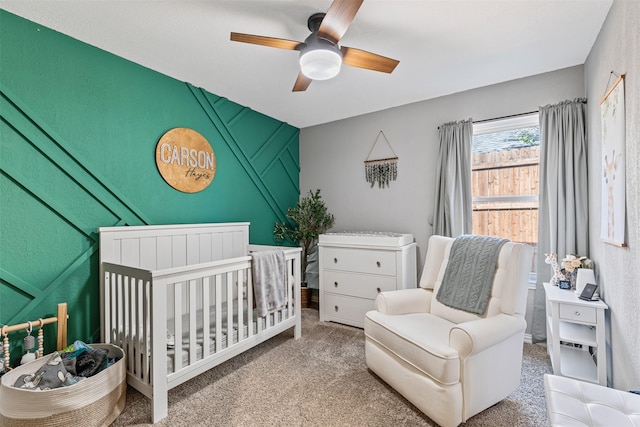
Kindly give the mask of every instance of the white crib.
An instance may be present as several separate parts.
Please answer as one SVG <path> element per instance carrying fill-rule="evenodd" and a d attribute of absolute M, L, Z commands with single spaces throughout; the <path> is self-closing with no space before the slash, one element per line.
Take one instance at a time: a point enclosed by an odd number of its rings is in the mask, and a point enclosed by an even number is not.
<path fill-rule="evenodd" d="M 168 390 L 294 326 L 294 338 L 299 338 L 301 333 L 300 299 L 300 248 L 284 248 L 289 280 L 286 289 L 286 305 L 259 318 L 254 309 L 251 267 L 251 252 L 276 248 L 272 246 L 249 245 L 249 223 L 203 224 L 120 227 L 100 227 L 101 329 L 103 343 L 112 343 L 124 349 L 127 359 L 127 382 L 152 400 L 152 422 L 157 422 L 168 415 Z"/>

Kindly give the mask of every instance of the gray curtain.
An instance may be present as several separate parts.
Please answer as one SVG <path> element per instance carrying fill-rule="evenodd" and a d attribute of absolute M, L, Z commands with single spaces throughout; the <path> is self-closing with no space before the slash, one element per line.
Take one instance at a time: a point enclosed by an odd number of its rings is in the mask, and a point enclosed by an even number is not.
<path fill-rule="evenodd" d="M 544 341 L 546 337 L 544 282 L 548 282 L 552 275 L 551 267 L 545 263 L 545 253 L 556 252 L 560 261 L 567 254 L 576 254 L 588 256 L 588 243 L 589 239 L 588 218 L 587 148 L 586 133 L 586 98 L 540 107 L 540 172 L 539 219 L 537 269 L 537 280 L 534 305 L 532 336 L 534 342 Z"/>
<path fill-rule="evenodd" d="M 473 129 L 472 119 L 464 121 L 446 123 L 439 127 L 439 137 L 440 141 L 436 174 L 436 181 L 433 222 L 433 234 L 454 237 L 464 234 L 472 234 L 472 200 L 471 177 L 471 160 Z"/>

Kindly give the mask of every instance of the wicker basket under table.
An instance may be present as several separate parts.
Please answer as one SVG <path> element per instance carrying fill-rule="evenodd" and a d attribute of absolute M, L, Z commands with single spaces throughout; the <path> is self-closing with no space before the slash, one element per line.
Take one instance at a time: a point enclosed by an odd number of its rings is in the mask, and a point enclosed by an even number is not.
<path fill-rule="evenodd" d="M 123 410 L 126 398 L 126 368 L 124 351 L 119 347 L 109 344 L 91 344 L 92 347 L 107 349 L 109 358 L 116 357 L 120 359 L 113 365 L 90 378 L 84 379 L 73 385 L 44 391 L 37 391 L 12 387 L 19 376 L 37 371 L 50 358 L 46 356 L 16 368 L 1 377 L 0 392 L 0 425 L 9 427 L 38 426 L 67 427 L 72 425 L 95 426 L 109 426 Z"/>

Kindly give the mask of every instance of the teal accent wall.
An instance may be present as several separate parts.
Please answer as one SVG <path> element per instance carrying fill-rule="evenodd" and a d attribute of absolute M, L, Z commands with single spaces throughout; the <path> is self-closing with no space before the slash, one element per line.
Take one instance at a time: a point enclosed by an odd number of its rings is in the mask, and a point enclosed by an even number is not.
<path fill-rule="evenodd" d="M 251 221 L 250 242 L 273 245 L 273 223 L 285 219 L 286 210 L 299 200 L 299 129 L 196 87 L 161 74 L 14 15 L 0 9 L 0 326 L 55 315 L 57 302 L 69 303 L 69 341 L 79 339 L 94 343 L 99 337 L 98 226 L 239 221 Z M 202 134 L 212 146 L 218 163 L 214 181 L 204 191 L 190 194 L 179 192 L 164 182 L 155 165 L 155 147 L 162 134 L 175 127 L 188 127 Z M 11 357 L 22 354 L 17 348 Z M 11 341 L 21 341 L 19 333 Z"/>

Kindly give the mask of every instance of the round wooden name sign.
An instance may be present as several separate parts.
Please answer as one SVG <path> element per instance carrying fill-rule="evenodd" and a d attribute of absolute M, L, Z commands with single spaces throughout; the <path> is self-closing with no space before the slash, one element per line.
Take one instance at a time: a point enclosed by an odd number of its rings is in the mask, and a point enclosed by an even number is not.
<path fill-rule="evenodd" d="M 174 128 L 165 133 L 159 141 L 156 147 L 156 164 L 161 175 L 168 184 L 177 190 L 188 193 L 194 193 L 204 190 L 213 180 L 216 169 L 216 159 L 212 147 L 202 135 L 190 128 Z"/>

